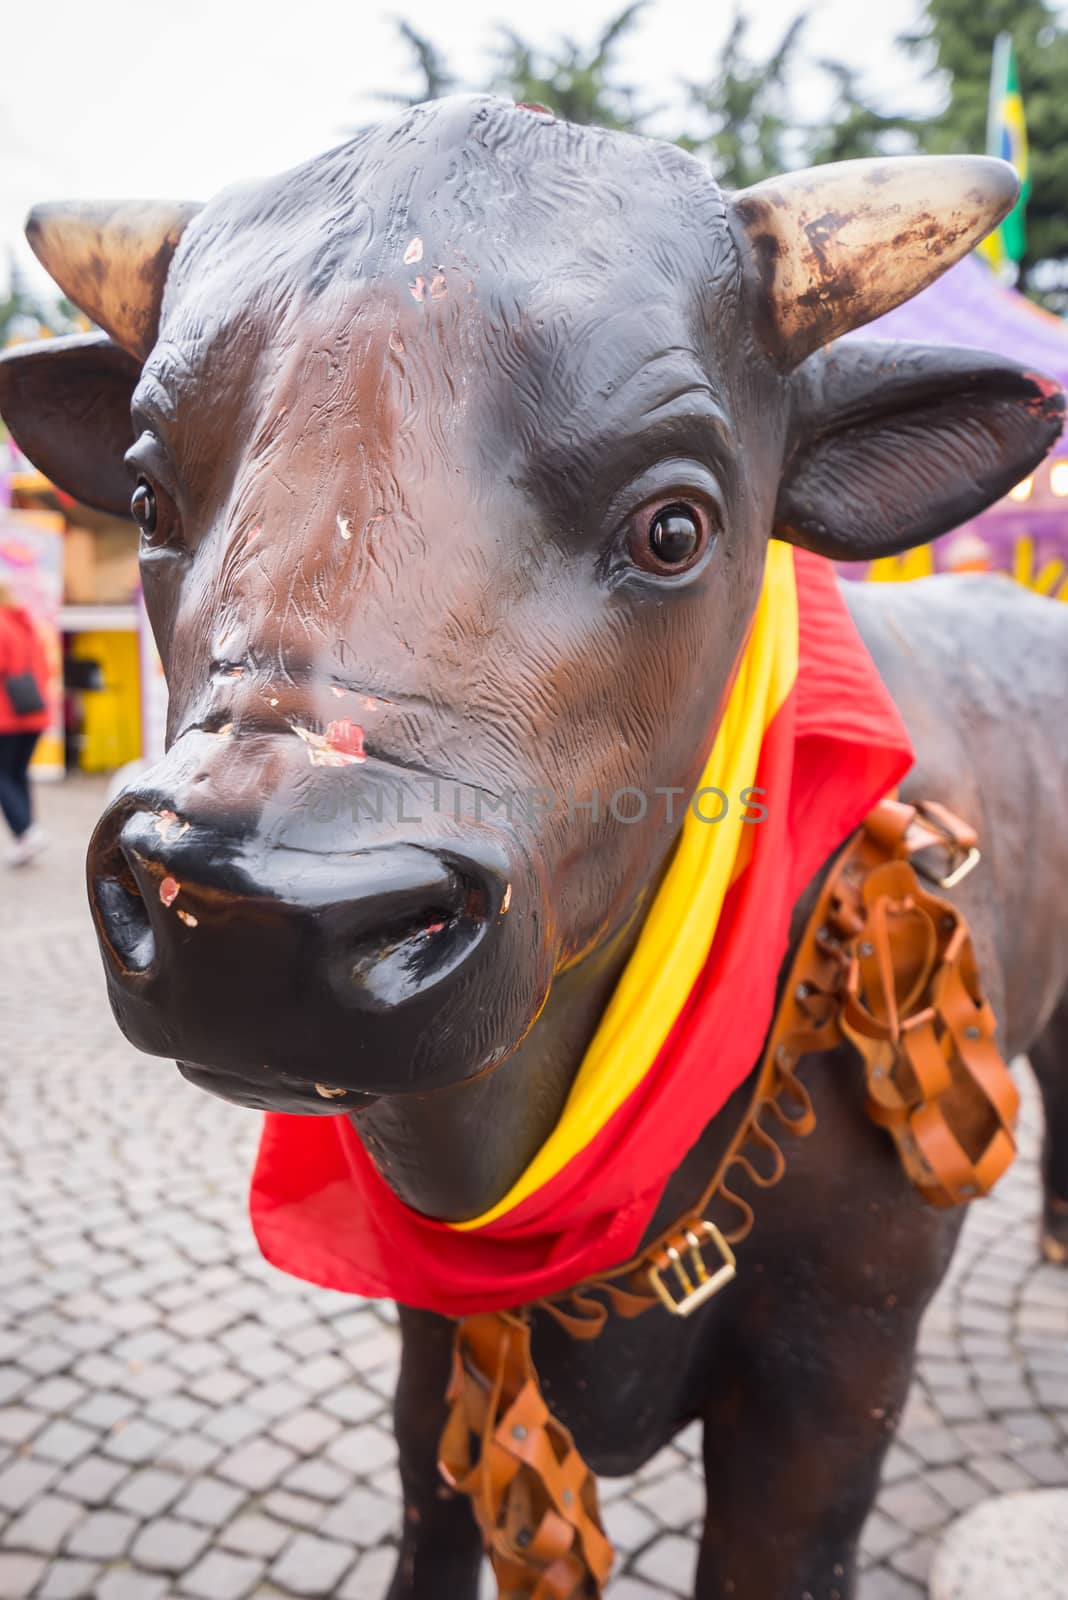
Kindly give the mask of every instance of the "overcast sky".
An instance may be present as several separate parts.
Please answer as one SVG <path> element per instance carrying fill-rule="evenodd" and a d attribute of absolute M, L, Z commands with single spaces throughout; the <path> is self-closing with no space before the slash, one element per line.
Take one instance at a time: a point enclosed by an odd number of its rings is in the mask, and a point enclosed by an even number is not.
<path fill-rule="evenodd" d="M 229 182 L 280 170 L 340 141 L 350 127 L 376 115 L 375 90 L 410 87 L 415 81 L 391 17 L 400 12 L 417 28 L 441 42 L 460 71 L 476 78 L 485 67 L 485 43 L 495 22 L 506 19 L 534 41 L 548 41 L 565 29 L 587 40 L 619 8 L 616 0 L 545 0 L 520 8 L 511 0 L 404 0 L 394 7 L 358 0 L 188 0 L 160 5 L 147 0 L 40 0 L 16 7 L 19 23 L 4 23 L 5 63 L 0 86 L 0 283 L 6 279 L 9 247 L 36 286 L 46 286 L 20 236 L 27 207 L 41 199 L 134 196 L 203 199 Z M 813 0 L 805 43 L 810 59 L 832 54 L 860 65 L 873 92 L 920 106 L 931 103 L 912 62 L 893 51 L 893 37 L 916 18 L 916 0 Z M 679 100 L 681 81 L 711 72 L 733 8 L 722 0 L 654 0 L 622 58 L 627 76 L 657 101 Z M 749 0 L 754 48 L 767 49 L 800 7 L 801 0 Z M 820 79 L 803 79 L 818 102 Z"/>

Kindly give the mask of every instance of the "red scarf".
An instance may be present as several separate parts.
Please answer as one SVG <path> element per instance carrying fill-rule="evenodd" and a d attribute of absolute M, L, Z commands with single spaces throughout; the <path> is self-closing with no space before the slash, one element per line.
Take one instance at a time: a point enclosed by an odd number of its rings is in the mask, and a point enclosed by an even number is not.
<path fill-rule="evenodd" d="M 264 1257 L 291 1275 L 344 1292 L 387 1298 L 452 1316 L 522 1305 L 618 1265 L 635 1253 L 670 1175 L 757 1061 L 771 1023 L 776 979 L 786 951 L 792 906 L 825 861 L 906 771 L 913 759 L 906 731 L 846 610 L 829 563 L 800 550 L 794 552 L 798 618 L 798 666 L 794 684 L 763 735 L 756 781 L 767 793 L 768 819 L 750 830 L 750 860 L 728 890 L 707 959 L 648 1073 L 578 1154 L 507 1214 L 469 1232 L 427 1218 L 404 1205 L 377 1172 L 348 1118 L 267 1114 L 249 1197 L 253 1226 Z"/>

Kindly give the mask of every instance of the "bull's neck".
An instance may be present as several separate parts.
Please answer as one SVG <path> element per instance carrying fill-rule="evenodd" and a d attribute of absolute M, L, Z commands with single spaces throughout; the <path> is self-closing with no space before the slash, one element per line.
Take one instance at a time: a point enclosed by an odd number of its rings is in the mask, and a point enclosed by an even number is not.
<path fill-rule="evenodd" d="M 390 1186 L 407 1205 L 431 1217 L 459 1221 L 480 1215 L 506 1195 L 557 1124 L 576 1073 L 640 931 L 647 895 L 629 918 L 623 930 L 571 968 L 557 976 L 535 1025 L 508 1059 L 494 1071 L 456 1087 L 427 1094 L 384 1097 L 353 1116 L 358 1133 Z"/>

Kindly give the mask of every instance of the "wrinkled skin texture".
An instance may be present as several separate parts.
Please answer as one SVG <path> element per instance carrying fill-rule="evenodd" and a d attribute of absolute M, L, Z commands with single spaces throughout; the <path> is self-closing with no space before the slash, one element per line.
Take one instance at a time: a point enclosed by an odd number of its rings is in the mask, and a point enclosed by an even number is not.
<path fill-rule="evenodd" d="M 893 298 L 879 278 L 918 241 L 928 277 L 966 246 L 962 212 L 992 204 L 976 178 L 941 235 L 929 213 L 848 268 L 835 255 L 830 212 L 805 232 L 822 276 L 803 318 L 775 311 L 777 201 L 732 206 L 689 157 L 657 145 L 564 126 L 530 112 L 466 101 L 422 109 L 280 179 L 220 197 L 192 216 L 169 262 L 156 336 L 127 304 L 108 321 L 104 245 L 74 280 L 94 283 L 94 312 L 128 351 L 87 341 L 0 365 L 0 406 L 36 461 L 83 424 L 87 384 L 109 451 L 80 450 L 74 491 L 114 509 L 130 494 L 110 447 L 133 392 L 132 469 L 156 495 L 157 523 L 144 542 L 143 582 L 171 688 L 170 754 L 102 819 L 89 872 L 114 1007 L 130 1038 L 239 1104 L 351 1116 L 400 1196 L 434 1216 L 472 1216 L 501 1196 L 550 1132 L 676 837 L 666 804 L 629 827 L 566 800 L 626 787 L 691 791 L 709 747 L 756 599 L 769 531 L 821 552 L 860 558 L 908 546 L 970 515 L 1030 470 L 1060 428 L 1060 399 L 1046 382 L 978 354 L 858 344 L 802 357 Z M 889 1140 L 865 1120 L 859 1074 L 846 1048 L 807 1067 L 820 1127 L 788 1153 L 788 1178 L 760 1203 L 737 1285 L 688 1323 L 652 1314 L 582 1347 L 539 1318 L 534 1343 L 544 1389 L 596 1471 L 630 1471 L 695 1416 L 705 1420 L 709 1510 L 694 1592 L 703 1600 L 846 1600 L 859 1532 L 906 1391 L 918 1319 L 949 1258 L 959 1219 L 928 1210 L 906 1185 Z M 1068 940 L 1055 890 L 1068 868 L 1067 611 L 999 584 L 937 581 L 903 590 L 855 590 L 849 604 L 914 738 L 918 763 L 903 792 L 945 803 L 980 827 L 987 864 L 958 890 L 1008 1052 L 1035 1044 L 1050 1114 L 1049 1218 L 1068 1213 L 1063 1059 Z M 397 1421 L 407 1509 L 393 1600 L 474 1600 L 480 1546 L 468 1505 L 449 1496 L 435 1471 L 451 1328 L 442 1318 L 406 1311 Z M 741 1114 L 740 1090 L 671 1180 L 651 1232 L 691 1205 Z M 656 508 L 684 503 L 710 534 L 689 571 L 643 567 Z M 383 815 L 352 802 L 373 781 L 389 786 Z M 558 804 L 505 807 L 503 797 L 550 792 Z M 880 185 L 861 180 L 857 215 Z"/>

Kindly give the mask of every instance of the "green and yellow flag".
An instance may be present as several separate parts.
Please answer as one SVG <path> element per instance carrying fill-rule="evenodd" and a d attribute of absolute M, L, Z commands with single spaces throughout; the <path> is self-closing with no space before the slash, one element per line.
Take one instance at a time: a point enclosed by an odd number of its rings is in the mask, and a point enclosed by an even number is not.
<path fill-rule="evenodd" d="M 1010 162 L 1015 168 L 1021 182 L 1020 197 L 1014 209 L 977 248 L 1001 278 L 1015 278 L 1013 265 L 1023 258 L 1026 248 L 1026 205 L 1031 189 L 1026 125 L 1014 51 L 1010 34 L 1002 33 L 995 40 L 992 65 L 987 134 L 987 153 Z"/>

